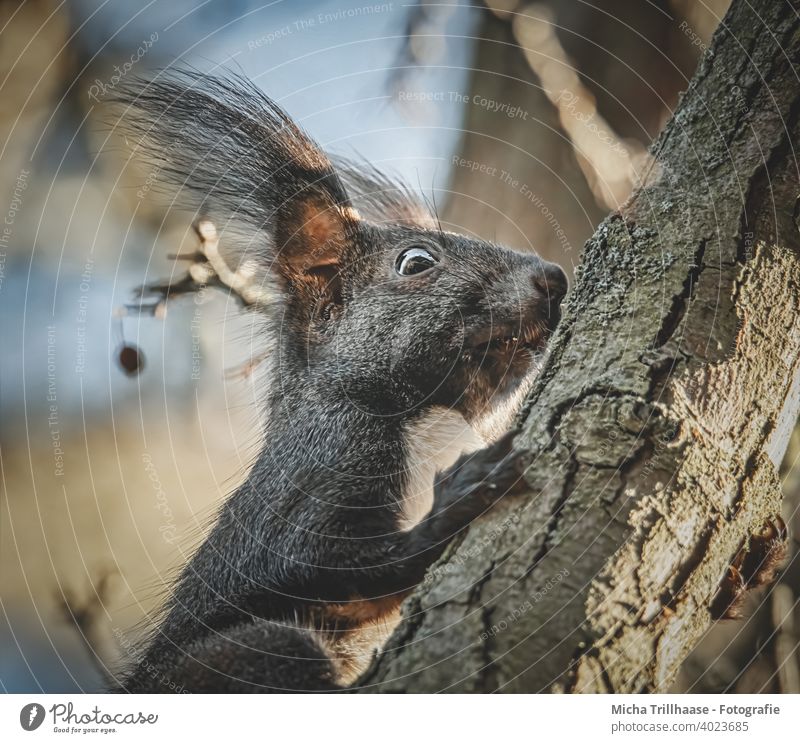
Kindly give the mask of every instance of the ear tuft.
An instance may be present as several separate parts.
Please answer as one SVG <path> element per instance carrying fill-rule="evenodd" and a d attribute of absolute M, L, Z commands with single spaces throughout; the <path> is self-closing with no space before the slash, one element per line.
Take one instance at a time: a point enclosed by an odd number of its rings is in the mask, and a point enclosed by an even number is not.
<path fill-rule="evenodd" d="M 209 77 L 190 71 L 171 72 L 169 77 L 160 75 L 149 81 L 130 81 L 118 91 L 117 101 L 127 105 L 125 115 L 128 131 L 142 136 L 160 173 L 182 189 L 181 202 L 223 225 L 240 224 L 242 234 L 267 233 L 267 262 L 289 282 L 301 280 L 308 272 L 338 265 L 348 244 L 357 232 L 358 219 L 336 168 L 322 151 L 282 109 L 253 84 L 233 73 L 225 77 Z"/>

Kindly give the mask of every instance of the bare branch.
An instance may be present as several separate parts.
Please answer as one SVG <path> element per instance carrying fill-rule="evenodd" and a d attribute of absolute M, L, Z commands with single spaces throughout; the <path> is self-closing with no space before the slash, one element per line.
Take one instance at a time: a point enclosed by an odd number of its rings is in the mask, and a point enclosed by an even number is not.
<path fill-rule="evenodd" d="M 65 587 L 57 597 L 57 607 L 62 619 L 76 631 L 82 645 L 86 648 L 90 660 L 108 688 L 117 684 L 108 670 L 117 654 L 117 649 L 110 634 L 106 607 L 110 593 L 113 571 L 102 572 L 97 580 L 93 581 L 85 596 L 80 598 L 74 590 Z"/>
<path fill-rule="evenodd" d="M 179 295 L 199 292 L 209 287 L 219 289 L 235 297 L 244 308 L 256 308 L 267 305 L 269 298 L 268 289 L 256 279 L 258 274 L 256 261 L 247 259 L 235 270 L 230 267 L 219 250 L 219 236 L 215 226 L 209 219 L 201 219 L 194 226 L 200 242 L 197 252 L 184 256 L 176 256 L 177 259 L 190 261 L 187 272 L 177 280 L 147 285 L 140 289 L 140 296 L 155 295 L 160 298 L 153 304 L 148 305 L 142 304 L 135 305 L 135 309 L 144 310 L 158 316 L 163 314 L 168 300 Z"/>

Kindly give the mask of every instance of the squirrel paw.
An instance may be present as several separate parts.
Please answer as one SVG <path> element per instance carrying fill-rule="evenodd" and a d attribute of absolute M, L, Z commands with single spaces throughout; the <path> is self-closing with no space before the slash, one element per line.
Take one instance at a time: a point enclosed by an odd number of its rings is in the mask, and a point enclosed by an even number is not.
<path fill-rule="evenodd" d="M 724 619 L 741 618 L 746 597 L 750 590 L 773 583 L 786 556 L 787 548 L 787 526 L 779 515 L 772 520 L 767 522 L 758 533 L 752 535 L 748 544 L 742 547 L 734 558 L 712 602 L 711 608 L 712 616 L 716 619 Z"/>
<path fill-rule="evenodd" d="M 434 505 L 432 514 L 445 523 L 454 531 L 461 529 L 483 513 L 493 504 L 504 496 L 526 492 L 531 490 L 523 475 L 528 463 L 528 452 L 512 447 L 516 432 L 510 432 L 486 448 L 470 454 L 463 455 L 436 483 L 434 489 Z"/>

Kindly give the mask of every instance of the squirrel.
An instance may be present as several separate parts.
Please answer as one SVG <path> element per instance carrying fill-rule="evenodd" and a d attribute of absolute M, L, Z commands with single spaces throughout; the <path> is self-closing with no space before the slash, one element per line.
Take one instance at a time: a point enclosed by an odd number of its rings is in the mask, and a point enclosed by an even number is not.
<path fill-rule="evenodd" d="M 514 416 L 534 380 L 569 284 L 563 269 L 538 257 L 441 229 L 434 211 L 407 189 L 368 165 L 330 159 L 264 92 L 238 76 L 213 77 L 187 72 L 132 84 L 118 97 L 126 106 L 126 124 L 147 140 L 162 172 L 193 198 L 204 218 L 198 230 L 201 240 L 240 236 L 265 272 L 263 312 L 272 349 L 267 368 L 263 445 L 242 485 L 222 505 L 210 533 L 184 568 L 167 600 L 162 620 L 118 690 L 130 692 L 242 692 L 337 691 L 353 683 L 399 621 L 400 606 L 452 539 L 501 498 L 525 491 L 525 452 L 514 448 Z M 180 292 L 197 287 L 189 277 Z M 170 295 L 170 285 L 154 289 Z"/>

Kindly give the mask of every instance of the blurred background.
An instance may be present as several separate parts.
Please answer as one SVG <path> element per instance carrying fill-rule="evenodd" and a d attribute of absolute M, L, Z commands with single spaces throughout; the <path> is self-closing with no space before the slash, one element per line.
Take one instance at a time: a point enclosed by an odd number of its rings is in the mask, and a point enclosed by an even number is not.
<path fill-rule="evenodd" d="M 181 270 L 168 256 L 194 246 L 189 219 L 154 196 L 159 174 L 140 162 L 109 113 L 108 101 L 124 80 L 174 66 L 242 72 L 281 104 L 330 152 L 363 157 L 400 176 L 435 203 L 446 226 L 539 253 L 573 271 L 585 242 L 604 215 L 628 197 L 647 147 L 668 119 L 728 5 L 727 0 L 555 1 L 488 0 L 484 3 L 195 0 L 0 0 L 0 310 L 2 321 L 0 375 L 0 689 L 9 692 L 97 691 L 131 654 L 176 572 L 201 538 L 219 504 L 245 474 L 259 442 L 257 375 L 250 373 L 252 321 L 221 295 L 173 303 L 165 319 L 123 312 L 137 286 Z M 744 622 L 718 624 L 684 666 L 675 691 L 799 691 L 791 617 L 800 581 L 794 560 L 789 563 L 778 590 L 751 598 Z M 798 534 L 799 440 L 787 455 L 785 519 Z"/>

